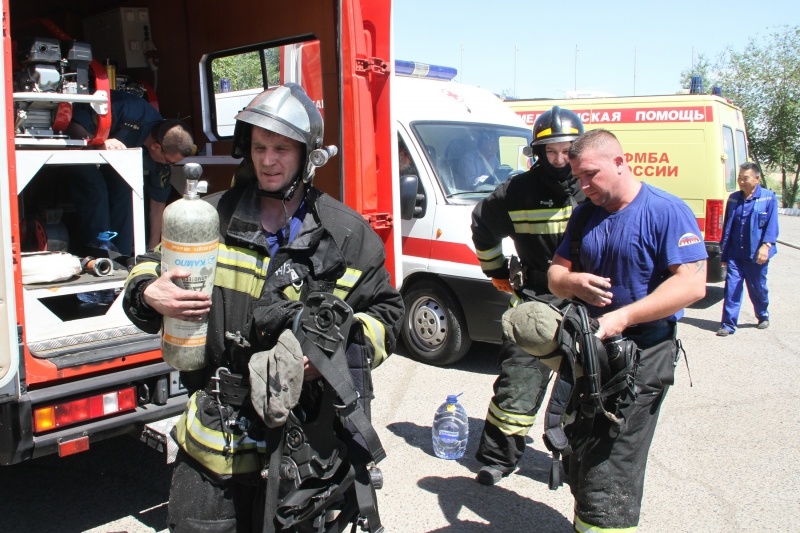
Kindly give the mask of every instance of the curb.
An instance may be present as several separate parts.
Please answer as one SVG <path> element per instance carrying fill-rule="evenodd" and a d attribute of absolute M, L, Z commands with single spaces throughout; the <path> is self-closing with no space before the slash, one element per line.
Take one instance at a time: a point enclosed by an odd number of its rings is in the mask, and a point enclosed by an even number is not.
<path fill-rule="evenodd" d="M 800 216 L 800 209 L 794 208 L 778 208 L 779 215 L 794 216 Z M 796 249 L 800 249 L 798 245 L 786 242 L 778 238 L 777 243 L 786 246 Z"/>

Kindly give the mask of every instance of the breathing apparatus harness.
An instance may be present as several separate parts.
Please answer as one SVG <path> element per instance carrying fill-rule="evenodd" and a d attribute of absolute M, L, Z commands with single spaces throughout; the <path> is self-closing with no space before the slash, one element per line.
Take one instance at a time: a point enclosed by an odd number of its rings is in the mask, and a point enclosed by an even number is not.
<path fill-rule="evenodd" d="M 599 412 L 620 429 L 624 427 L 625 420 L 618 408 L 624 399 L 635 397 L 634 383 L 637 348 L 633 341 L 620 337 L 614 337 L 604 343 L 594 334 L 598 328 L 597 322 L 590 319 L 584 304 L 569 300 L 560 300 L 548 304 L 562 316 L 557 335 L 558 346 L 557 351 L 562 357 L 545 416 L 544 443 L 553 456 L 549 482 L 550 489 L 554 490 L 561 485 L 559 464 L 561 455 L 568 456 L 572 451 L 564 424 L 575 386 L 579 378 L 579 366 L 582 370 L 592 410 L 587 414 L 592 417 Z"/>
<path fill-rule="evenodd" d="M 325 382 L 320 396 L 313 399 L 318 408 L 315 416 L 308 416 L 301 403 L 291 411 L 285 424 L 268 432 L 268 440 L 276 443 L 270 454 L 268 467 L 262 474 L 267 483 L 263 532 L 273 532 L 275 517 L 285 529 L 314 516 L 313 526 L 319 531 L 340 531 L 356 517 L 361 528 L 372 533 L 384 532 L 378 512 L 375 490 L 382 487 L 382 474 L 375 465 L 386 456 L 378 435 L 359 401 L 360 397 L 348 368 L 345 347 L 353 320 L 353 312 L 349 305 L 333 294 L 313 291 L 293 321 L 292 330 L 309 362 L 317 368 Z M 352 440 L 344 442 L 332 433 L 337 419 L 350 424 L 363 440 L 363 444 Z M 333 522 L 325 522 L 327 508 L 342 501 L 348 492 L 356 498 L 349 498 Z M 280 493 L 287 481 L 293 486 L 284 495 Z"/>

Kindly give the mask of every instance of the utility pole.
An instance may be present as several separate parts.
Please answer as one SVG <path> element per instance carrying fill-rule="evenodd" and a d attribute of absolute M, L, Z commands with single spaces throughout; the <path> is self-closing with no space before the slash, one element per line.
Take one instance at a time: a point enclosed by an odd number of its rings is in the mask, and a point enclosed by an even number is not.
<path fill-rule="evenodd" d="M 464 82 L 463 77 L 463 55 L 464 49 L 463 42 L 460 47 L 460 63 L 459 78 L 459 82 L 462 83 Z"/>
<path fill-rule="evenodd" d="M 577 67 L 578 53 L 579 51 L 578 46 L 576 43 L 575 51 L 574 72 L 574 91 L 577 91 Z"/>
<path fill-rule="evenodd" d="M 513 92 L 513 96 L 516 100 L 517 97 L 516 89 L 517 61 L 517 55 L 518 49 L 516 43 L 514 46 L 515 50 L 514 57 L 514 73 Z"/>

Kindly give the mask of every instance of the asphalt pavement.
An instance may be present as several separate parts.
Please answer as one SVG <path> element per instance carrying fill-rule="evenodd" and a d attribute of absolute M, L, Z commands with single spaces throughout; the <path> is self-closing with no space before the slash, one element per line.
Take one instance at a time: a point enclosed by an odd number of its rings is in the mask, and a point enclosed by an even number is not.
<path fill-rule="evenodd" d="M 800 250 L 800 210 L 794 209 L 790 211 L 795 214 L 792 215 L 779 215 L 779 235 L 778 244 L 783 244 Z"/>

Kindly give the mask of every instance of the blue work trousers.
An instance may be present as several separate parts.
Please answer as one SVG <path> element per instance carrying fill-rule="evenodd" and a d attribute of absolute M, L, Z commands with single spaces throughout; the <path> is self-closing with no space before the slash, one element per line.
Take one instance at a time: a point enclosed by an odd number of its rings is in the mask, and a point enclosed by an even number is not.
<path fill-rule="evenodd" d="M 769 261 L 761 265 L 749 260 L 732 259 L 728 261 L 725 285 L 725 298 L 721 325 L 732 332 L 737 329 L 738 320 L 743 294 L 743 283 L 746 283 L 748 294 L 753 306 L 756 317 L 759 322 L 769 319 L 768 306 L 767 274 Z"/>
<path fill-rule="evenodd" d="M 71 168 L 71 190 L 73 202 L 81 223 L 81 242 L 77 243 L 77 248 L 81 248 L 102 232 L 111 231 L 119 234 L 112 242 L 122 255 L 130 256 L 133 252 L 133 216 L 131 194 L 131 188 L 110 165 L 77 165 Z"/>

